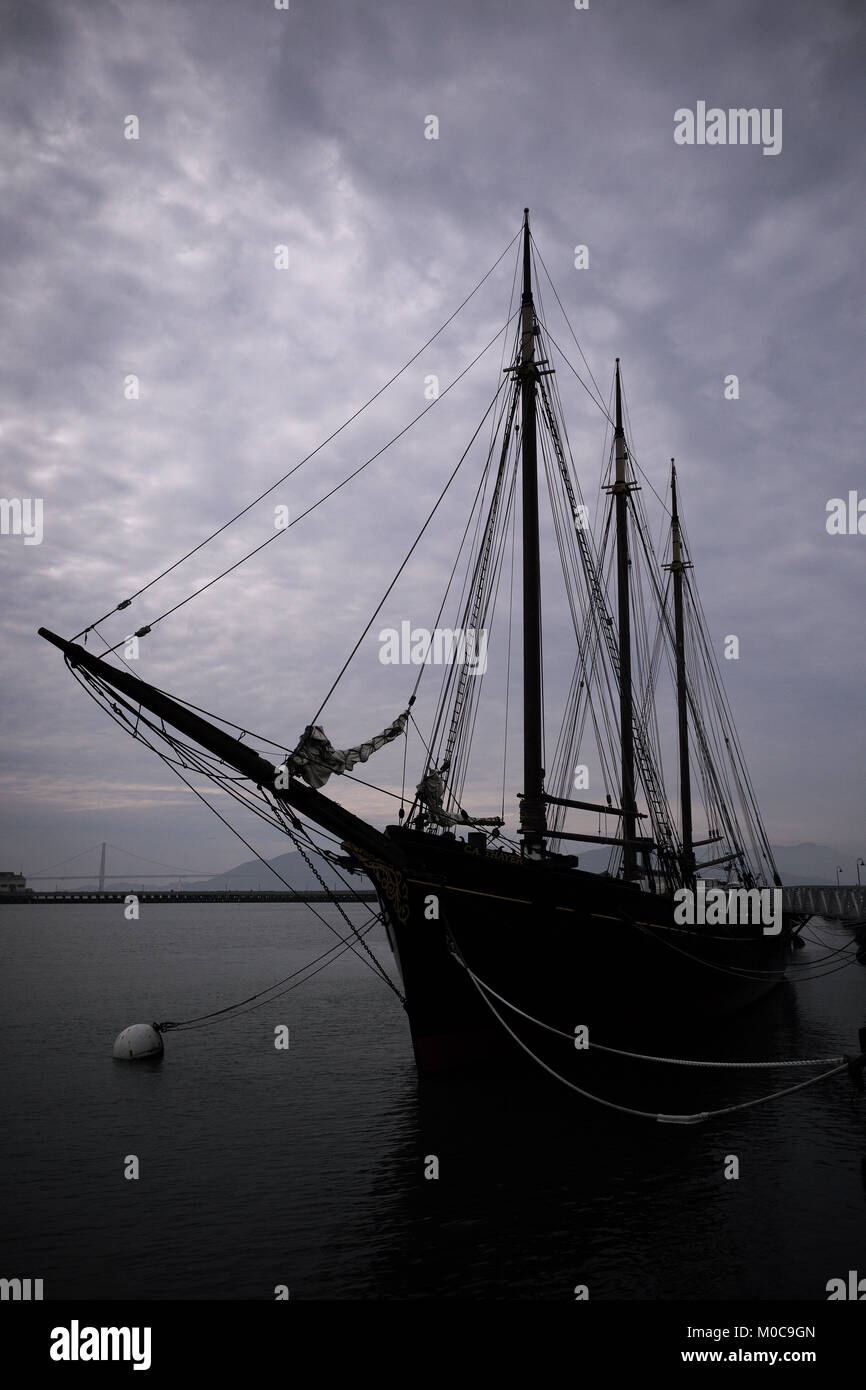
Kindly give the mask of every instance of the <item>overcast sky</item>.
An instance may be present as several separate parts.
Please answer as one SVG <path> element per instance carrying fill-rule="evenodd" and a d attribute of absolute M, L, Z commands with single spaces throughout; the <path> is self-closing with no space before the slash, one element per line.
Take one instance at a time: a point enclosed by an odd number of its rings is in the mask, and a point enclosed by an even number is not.
<path fill-rule="evenodd" d="M 637 455 L 660 492 L 675 454 L 698 576 L 716 652 L 736 633 L 741 653 L 723 672 L 772 842 L 820 841 L 844 851 L 849 881 L 866 844 L 863 810 L 865 535 L 828 535 L 827 501 L 866 489 L 863 461 L 863 5 L 852 2 L 595 0 L 579 12 L 570 1 L 293 0 L 285 12 L 268 0 L 20 0 L 1 3 L 3 165 L 0 216 L 3 497 L 44 499 L 43 543 L 3 535 L 3 749 L 0 866 L 34 872 L 103 840 L 180 868 L 217 870 L 250 856 L 210 812 L 87 700 L 36 627 L 72 636 L 189 549 L 315 447 L 419 348 L 495 261 L 531 206 L 534 236 L 604 392 L 621 355 Z M 420 424 L 332 501 L 142 641 L 143 677 L 292 746 L 315 711 L 481 416 L 500 375 L 500 344 Z M 111 642 L 148 621 L 271 533 L 276 502 L 298 513 L 382 445 L 423 406 L 426 375 L 448 384 L 505 321 L 515 260 L 510 252 L 469 308 L 370 411 L 245 519 L 103 628 Z M 338 747 L 371 735 L 403 708 L 415 673 L 382 667 L 372 635 L 321 718 Z M 674 112 L 698 105 L 782 109 L 782 150 L 674 143 Z M 431 626 L 477 471 L 455 493 L 389 614 Z M 568 374 L 559 373 L 586 491 L 597 482 L 604 422 Z M 501 757 L 493 730 L 479 770 L 488 813 Z M 349 785 L 344 800 L 383 824 L 384 801 Z M 262 825 L 255 845 L 268 856 L 288 846 Z M 399 783 L 400 759 L 386 753 L 377 773 Z M 551 680 L 570 669 L 571 652 L 553 650 Z M 727 375 L 739 376 L 739 400 L 723 398 Z M 574 268 L 575 245 L 589 246 L 589 268 Z M 275 268 L 274 246 L 289 247 L 289 269 Z M 140 378 L 140 400 L 124 398 L 129 374 Z M 124 138 L 126 117 L 138 117 L 138 140 Z M 439 118 L 438 140 L 424 138 L 428 116 Z"/>

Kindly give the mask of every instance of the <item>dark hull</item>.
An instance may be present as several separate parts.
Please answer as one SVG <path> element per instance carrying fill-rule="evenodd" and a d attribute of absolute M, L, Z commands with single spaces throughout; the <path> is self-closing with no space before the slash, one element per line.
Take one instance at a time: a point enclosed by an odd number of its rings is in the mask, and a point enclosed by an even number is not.
<path fill-rule="evenodd" d="M 576 1025 L 587 1025 L 592 1041 L 651 1053 L 675 1042 L 677 1056 L 689 1056 L 686 1043 L 698 1044 L 715 1022 L 753 1003 L 781 980 L 791 951 L 788 922 L 777 936 L 764 935 L 760 926 L 690 928 L 674 925 L 672 899 L 641 891 L 611 878 L 509 856 L 478 852 L 447 838 L 391 828 L 388 833 L 400 856 L 401 868 L 364 857 L 364 865 L 375 884 L 402 979 L 417 1065 L 425 1072 L 516 1054 L 519 1050 L 464 967 L 525 1014 L 573 1037 Z M 551 1042 L 567 1050 L 569 1045 L 492 1000 L 507 1025 L 536 1053 L 549 1056 Z"/>

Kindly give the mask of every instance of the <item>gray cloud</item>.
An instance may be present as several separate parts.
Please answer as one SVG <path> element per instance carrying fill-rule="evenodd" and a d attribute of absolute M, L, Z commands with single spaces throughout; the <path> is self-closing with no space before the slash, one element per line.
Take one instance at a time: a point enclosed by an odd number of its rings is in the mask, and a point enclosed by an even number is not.
<path fill-rule="evenodd" d="M 259 3 L 29 3 L 2 11 L 4 188 L 0 216 L 3 495 L 45 497 L 45 542 L 0 541 L 4 588 L 4 860 L 35 869 L 104 837 L 159 859 L 212 868 L 245 854 L 202 806 L 96 712 L 34 632 L 40 623 L 71 635 L 174 560 L 313 448 L 415 351 L 500 253 L 530 203 L 537 242 L 605 392 L 616 353 L 622 357 L 636 453 L 659 491 L 676 454 L 691 540 L 714 640 L 739 633 L 742 657 L 723 671 L 773 841 L 820 840 L 862 854 L 863 675 L 864 538 L 826 535 L 826 500 L 866 486 L 862 461 L 862 21 L 856 4 L 610 4 L 394 3 L 372 7 L 326 0 L 277 12 Z M 404 439 L 328 505 L 145 639 L 141 672 L 169 689 L 292 744 L 318 705 L 484 410 L 499 369 L 498 350 Z M 303 510 L 421 409 L 426 372 L 448 381 L 502 324 L 510 290 L 511 258 L 467 312 L 363 418 L 240 523 L 130 610 L 139 626 L 269 534 L 275 501 Z M 783 153 L 673 145 L 673 111 L 699 101 L 784 109 Z M 336 743 L 371 734 L 403 706 L 409 677 L 378 665 L 371 637 L 325 714 Z M 461 481 L 387 612 L 431 624 L 473 481 Z M 586 491 L 597 477 L 604 424 L 567 372 L 559 374 Z M 484 798 L 495 801 L 499 759 L 492 731 L 477 763 Z M 382 800 L 352 784 L 345 800 L 382 821 Z M 392 749 L 376 771 L 399 785 L 401 756 Z M 571 655 L 553 654 L 550 688 L 566 677 Z M 291 270 L 273 270 L 275 244 L 290 246 Z M 723 400 L 722 380 L 739 375 L 740 401 Z M 590 270 L 573 269 L 576 243 L 590 246 Z M 140 376 L 141 400 L 124 400 L 124 377 Z M 423 139 L 424 116 L 439 116 L 440 140 Z M 140 119 L 140 141 L 122 139 L 127 114 Z M 268 854 L 284 847 L 266 833 L 255 841 Z M 114 642 L 127 631 L 119 618 L 104 628 Z"/>

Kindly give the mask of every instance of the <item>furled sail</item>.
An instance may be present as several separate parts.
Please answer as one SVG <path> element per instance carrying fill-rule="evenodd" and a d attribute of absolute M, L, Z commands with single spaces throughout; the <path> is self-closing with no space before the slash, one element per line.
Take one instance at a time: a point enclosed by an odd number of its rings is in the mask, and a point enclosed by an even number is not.
<path fill-rule="evenodd" d="M 313 788 L 318 789 L 325 785 L 332 774 L 348 773 L 359 762 L 366 762 L 372 754 L 404 733 L 408 722 L 409 714 L 408 709 L 379 734 L 357 746 L 346 750 L 334 749 L 321 726 L 307 726 L 296 748 L 288 757 L 285 764 L 292 775 L 297 775 Z"/>
<path fill-rule="evenodd" d="M 465 811 L 458 817 L 444 810 L 443 802 L 446 790 L 444 776 L 450 765 L 447 761 L 440 771 L 431 768 L 416 788 L 416 795 L 428 822 L 441 826 L 451 826 L 463 824 L 482 825 L 501 827 L 505 822 L 499 817 L 470 817 Z"/>
<path fill-rule="evenodd" d="M 457 818 L 444 811 L 443 802 L 446 788 L 443 775 L 435 769 L 431 769 L 417 786 L 416 795 L 424 810 L 429 821 L 435 824 L 449 826 L 457 822 Z"/>

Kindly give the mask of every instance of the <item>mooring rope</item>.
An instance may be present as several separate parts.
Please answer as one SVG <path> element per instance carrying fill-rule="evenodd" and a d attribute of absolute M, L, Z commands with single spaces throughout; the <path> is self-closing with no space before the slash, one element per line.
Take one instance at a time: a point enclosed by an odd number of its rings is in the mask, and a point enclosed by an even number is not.
<path fill-rule="evenodd" d="M 847 1060 L 816 1077 L 758 1098 L 718 1109 L 684 1114 L 671 1114 L 645 1111 L 610 1101 L 586 1090 L 563 1076 L 534 1053 L 513 1030 L 495 1007 L 474 975 L 469 969 L 450 933 L 452 948 L 457 959 L 464 968 L 483 1001 L 515 1042 L 534 1062 L 556 1080 L 581 1096 L 603 1107 L 638 1118 L 651 1120 L 661 1124 L 695 1125 L 765 1103 L 811 1086 L 849 1069 Z"/>
<path fill-rule="evenodd" d="M 348 938 L 338 938 L 341 943 L 331 947 L 282 979 L 240 1001 L 217 1010 L 182 1021 L 165 1020 L 152 1025 L 157 1032 L 178 1031 L 191 1031 L 234 1019 L 278 1000 L 325 969 L 353 947 L 353 939 Z M 380 913 L 374 915 L 360 930 L 360 935 L 366 935 L 383 918 Z M 271 992 L 284 985 L 288 986 L 277 995 Z"/>
<path fill-rule="evenodd" d="M 632 1059 L 680 1066 L 704 1068 L 777 1068 L 842 1064 L 847 1059 L 843 1056 L 808 1059 L 757 1061 L 730 1061 L 683 1059 L 642 1054 L 588 1041 L 588 1048 Z M 464 962 L 464 967 L 475 983 L 509 1009 L 540 1028 L 574 1042 L 574 1035 L 533 1017 L 496 992 L 471 970 Z"/>

